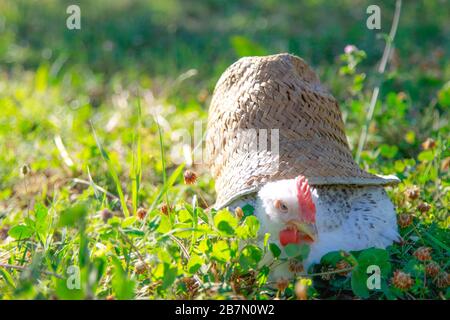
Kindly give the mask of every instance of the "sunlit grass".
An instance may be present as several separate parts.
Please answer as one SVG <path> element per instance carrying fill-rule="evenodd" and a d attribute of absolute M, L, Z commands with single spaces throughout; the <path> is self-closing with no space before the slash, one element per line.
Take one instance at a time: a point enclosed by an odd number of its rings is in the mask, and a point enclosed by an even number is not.
<path fill-rule="evenodd" d="M 361 45 L 358 57 L 341 54 L 351 32 L 353 39 L 370 39 L 373 35 L 351 23 L 346 13 L 359 8 L 353 4 L 334 11 L 343 31 L 337 35 L 333 24 L 324 18 L 331 11 L 321 0 L 306 5 L 293 3 L 254 5 L 267 14 L 267 21 L 258 20 L 249 14 L 254 8 L 241 8 L 231 0 L 227 9 L 248 19 L 221 16 L 222 11 L 209 13 L 230 28 L 218 35 L 208 28 L 198 29 L 189 17 L 182 19 L 173 1 L 158 9 L 141 3 L 137 6 L 136 23 L 120 24 L 122 13 L 112 8 L 110 18 L 118 24 L 107 29 L 105 20 L 100 20 L 97 29 L 106 31 L 101 37 L 92 39 L 94 50 L 80 51 L 77 57 L 70 55 L 81 44 L 74 34 L 55 33 L 50 36 L 42 31 L 38 42 L 30 33 L 20 44 L 18 32 L 7 23 L 6 36 L 0 41 L 2 66 L 0 79 L 0 299 L 71 299 L 198 298 L 299 299 L 294 286 L 300 283 L 308 299 L 449 299 L 448 274 L 450 262 L 449 171 L 450 149 L 448 119 L 450 96 L 448 52 L 441 48 L 427 50 L 421 43 L 441 43 L 440 26 L 447 22 L 440 12 L 413 25 L 416 7 L 404 5 L 395 56 L 383 79 L 376 78 L 373 67 L 380 53 L 374 43 Z M 271 53 L 288 50 L 307 58 L 340 102 L 351 147 L 356 148 L 374 83 L 381 81 L 381 90 L 360 162 L 361 166 L 374 173 L 395 174 L 403 181 L 388 191 L 398 213 L 403 241 L 385 250 L 330 254 L 308 274 L 286 283 L 267 283 L 271 265 L 258 265 L 262 255 L 269 254 L 279 263 L 278 250 L 267 236 L 265 247 L 258 247 L 254 240 L 259 223 L 248 208 L 244 208 L 244 217 L 225 210 L 217 212 L 209 208 L 214 202 L 214 183 L 205 167 L 175 159 L 180 133 L 194 131 L 193 122 L 207 119 L 207 109 L 214 85 L 223 69 L 243 54 Z M 385 268 L 382 290 L 365 291 L 362 270 L 371 255 Z M 2 15 L 26 29 L 29 20 L 42 26 L 41 20 L 27 19 L 33 10 L 27 10 L 22 18 L 15 14 L 28 3 L 20 1 L 0 4 Z M 290 31 L 301 13 L 310 8 L 314 14 L 297 33 Z M 402 290 L 394 277 L 398 270 L 408 275 L 412 282 Z M 80 273 L 79 289 L 71 290 L 66 283 L 77 269 Z M 195 184 L 184 184 L 183 173 L 188 168 L 199 176 Z M 263 29 L 250 33 L 246 24 L 277 26 L 273 33 Z M 314 34 L 319 17 L 326 21 L 315 38 L 303 37 L 302 29 Z M 43 59 L 42 46 L 51 46 L 54 40 L 60 43 L 49 58 Z M 128 52 L 130 34 L 144 37 Z M 86 11 L 86 22 L 94 21 L 98 14 L 98 8 Z M 420 247 L 430 248 L 430 258 L 416 254 Z M 169 20 L 180 22 L 179 28 L 163 28 Z M 292 12 L 284 22 L 277 19 L 279 12 Z M 163 32 L 164 41 L 144 42 Z M 426 40 L 416 37 L 429 29 L 434 31 Z M 191 152 L 200 146 L 193 141 L 184 147 Z M 50 2 L 41 6 L 51 20 Z M 422 12 L 434 12 L 433 4 L 426 4 Z M 152 20 L 151 10 L 161 10 L 157 20 Z M 194 12 L 208 12 L 208 8 L 192 6 Z M 113 43 L 114 51 L 104 51 L 109 48 L 107 41 Z M 349 61 L 355 58 L 359 60 L 349 69 Z M 352 269 L 353 276 L 342 275 Z"/>

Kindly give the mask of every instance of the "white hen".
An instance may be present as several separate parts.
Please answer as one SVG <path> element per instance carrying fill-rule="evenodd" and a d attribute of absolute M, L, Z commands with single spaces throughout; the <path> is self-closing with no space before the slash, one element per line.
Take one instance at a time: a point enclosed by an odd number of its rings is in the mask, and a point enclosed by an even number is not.
<path fill-rule="evenodd" d="M 268 183 L 262 187 L 257 195 L 249 195 L 233 203 L 231 208 L 242 206 L 247 203 L 255 207 L 255 213 L 261 222 L 260 233 L 261 238 L 267 232 L 272 235 L 271 240 L 276 240 L 277 245 L 286 245 L 287 243 L 304 241 L 310 244 L 310 254 L 304 262 L 305 271 L 312 264 L 319 262 L 322 256 L 329 252 L 338 250 L 351 251 L 360 250 L 371 247 L 386 248 L 399 238 L 395 210 L 383 187 L 376 186 L 327 185 L 310 187 L 304 177 L 300 176 L 295 179 L 283 180 Z M 288 265 L 278 267 L 272 273 L 272 278 L 291 278 L 293 274 Z M 294 230 L 295 234 L 285 230 L 292 230 L 297 226 L 298 230 Z M 305 232 L 310 235 L 305 237 Z M 265 261 L 270 258 L 266 256 Z"/>

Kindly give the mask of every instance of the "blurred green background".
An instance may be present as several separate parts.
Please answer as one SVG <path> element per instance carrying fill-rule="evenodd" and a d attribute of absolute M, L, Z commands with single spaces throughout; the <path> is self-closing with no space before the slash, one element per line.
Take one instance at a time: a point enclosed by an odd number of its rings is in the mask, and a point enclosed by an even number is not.
<path fill-rule="evenodd" d="M 384 47 L 383 33 L 388 33 L 393 17 L 394 1 L 377 1 L 381 9 L 382 30 L 368 30 L 366 26 L 366 8 L 374 1 L 280 1 L 270 0 L 258 1 L 210 0 L 204 1 L 176 0 L 154 1 L 127 0 L 113 1 L 41 1 L 8 0 L 0 2 L 0 99 L 2 114 L 0 118 L 0 144 L 2 148 L 0 178 L 2 186 L 18 174 L 13 170 L 23 163 L 37 162 L 43 155 L 48 158 L 55 145 L 45 147 L 48 138 L 57 132 L 69 146 L 87 139 L 90 132 L 87 120 L 97 121 L 101 130 L 114 110 L 121 110 L 116 101 L 122 97 L 127 105 L 128 89 L 138 86 L 149 90 L 153 97 L 174 109 L 162 108 L 161 113 L 174 127 L 185 126 L 197 118 L 205 119 L 207 107 L 216 81 L 225 68 L 241 56 L 288 52 L 299 55 L 312 65 L 341 104 L 351 145 L 355 147 L 363 123 L 371 90 L 379 78 L 375 71 Z M 449 88 L 444 86 L 450 75 L 449 48 L 448 1 L 404 1 L 394 49 L 383 83 L 367 147 L 369 151 L 384 144 L 383 153 L 398 158 L 416 155 L 421 141 L 427 137 L 448 134 Z M 344 63 L 340 57 L 345 45 L 353 44 L 368 55 L 358 66 L 358 72 L 348 75 L 339 72 Z M 81 30 L 66 29 L 67 7 L 75 3 L 81 7 Z M 120 112 L 123 121 L 118 124 L 126 127 L 126 115 L 133 111 L 126 108 Z M 85 155 L 79 155 L 78 168 L 82 169 Z M 390 152 L 390 145 L 395 145 L 395 153 Z M 366 161 L 375 162 L 374 154 Z"/>
<path fill-rule="evenodd" d="M 198 118 L 205 119 L 208 105 L 215 83 L 225 68 L 241 56 L 288 52 L 299 55 L 312 65 L 341 104 L 351 146 L 355 149 L 373 87 L 380 78 L 375 71 L 385 44 L 383 34 L 389 33 L 394 11 L 394 1 L 376 1 L 381 8 L 382 30 L 368 30 L 366 26 L 366 8 L 374 1 L 326 1 L 318 0 L 296 1 L 173 0 L 155 1 L 126 0 L 114 1 L 41 1 L 8 0 L 0 2 L 0 101 L 1 105 L 0 132 L 1 159 L 0 184 L 9 187 L 18 175 L 15 170 L 23 163 L 34 163 L 37 168 L 50 166 L 41 157 L 61 163 L 51 138 L 57 133 L 74 151 L 78 169 L 84 170 L 86 156 L 76 144 L 89 145 L 90 128 L 87 120 L 96 122 L 101 135 L 115 109 L 120 115 L 119 127 L 127 127 L 134 111 L 129 91 L 138 86 L 164 105 L 158 112 L 172 125 L 167 134 L 175 128 L 186 127 Z M 381 93 L 369 132 L 366 161 L 371 166 L 380 153 L 370 153 L 377 148 L 386 159 L 413 157 L 419 152 L 418 146 L 426 137 L 448 136 L 449 78 L 449 8 L 447 0 L 430 1 L 404 1 L 392 56 L 382 83 Z M 352 72 L 341 72 L 346 63 L 341 57 L 345 46 L 350 44 L 356 46 L 367 55 Z M 66 7 L 75 3 L 81 7 L 81 30 L 66 29 Z M 111 129 L 106 144 L 111 144 L 123 135 Z"/>
<path fill-rule="evenodd" d="M 208 107 L 216 81 L 227 67 L 242 56 L 289 52 L 300 56 L 310 64 L 340 103 L 350 144 L 354 155 L 373 89 L 380 82 L 381 88 L 360 165 L 371 172 L 396 175 L 403 181 L 399 186 L 388 191 L 399 213 L 415 219 L 416 224 L 411 226 L 420 237 L 425 233 L 432 234 L 434 240 L 421 244 L 433 246 L 435 258 L 444 269 L 448 268 L 448 241 L 449 175 L 450 43 L 449 2 L 444 0 L 404 0 L 397 33 L 386 72 L 382 76 L 376 72 L 393 19 L 395 1 L 255 0 L 246 1 L 226 0 L 122 0 L 68 1 L 46 0 L 0 0 L 0 243 L 7 238 L 9 230 L 34 222 L 28 218 L 36 204 L 44 204 L 55 218 L 74 204 L 88 204 L 83 213 L 89 212 L 88 238 L 93 255 L 126 255 L 128 244 L 119 238 L 110 238 L 107 220 L 98 213 L 108 209 L 120 215 L 120 205 L 115 197 L 101 198 L 89 187 L 90 179 L 116 196 L 121 186 L 127 200 L 133 199 L 133 205 L 148 208 L 152 219 L 162 215 L 155 206 L 166 202 L 177 206 L 171 219 L 179 219 L 195 194 L 204 208 L 214 202 L 214 182 L 203 167 L 193 166 L 199 177 L 196 185 L 186 186 L 182 181 L 176 153 L 182 135 L 187 130 L 192 134 L 195 120 L 206 120 Z M 137 246 L 145 253 L 155 252 L 165 257 L 164 271 L 155 263 L 158 273 L 157 280 L 164 276 L 164 288 L 157 288 L 156 297 L 180 298 L 165 293 L 175 279 L 185 277 L 177 243 L 155 245 L 147 240 L 156 234 L 152 228 Z M 48 269 L 63 274 L 66 268 L 80 257 L 76 233 L 71 233 L 67 242 L 61 241 L 58 227 L 51 226 L 48 233 L 56 239 L 44 251 Z M 20 285 L 11 289 L 6 282 L 0 282 L 0 297 L 50 298 L 56 284 L 24 277 L 17 270 L 12 273 Z M 0 248 L 0 260 L 26 266 L 42 251 L 39 242 L 32 239 L 4 242 Z M 132 286 L 111 290 L 110 277 L 95 294 L 104 299 L 113 293 L 118 298 L 148 297 L 148 279 L 141 275 L 138 282 L 141 292 L 135 295 Z M 415 268 L 411 247 L 398 245 L 391 252 L 397 268 Z M 81 30 L 66 29 L 67 7 L 75 3 L 81 7 Z M 381 30 L 368 30 L 366 8 L 373 3 L 381 8 Z M 137 132 L 142 138 L 142 180 L 136 178 L 133 153 Z M 417 278 L 413 293 L 415 298 L 437 298 L 438 289 L 429 290 Z M 109 154 L 109 164 L 103 161 L 92 128 Z M 174 227 L 165 216 L 161 234 Z M 189 167 L 188 156 L 194 145 L 186 143 L 184 159 Z M 419 190 L 416 199 L 407 198 L 411 187 Z M 320 297 L 342 294 L 337 284 L 335 290 Z M 358 47 L 351 53 L 344 54 L 344 48 L 350 45 Z M 131 262 L 125 258 L 127 270 L 122 276 L 127 279 Z M 227 258 L 220 268 L 231 271 Z M 413 229 L 403 229 L 403 236 L 409 236 Z M 132 183 L 138 180 L 142 183 L 137 191 Z M 31 172 L 20 171 L 24 165 L 29 165 Z M 101 243 L 108 244 L 108 250 L 98 249 Z M 142 107 L 142 118 L 137 113 L 139 101 Z M 59 299 L 72 297 L 58 292 Z M 161 141 L 155 119 L 162 130 Z M 221 281 L 228 285 L 231 280 L 225 277 Z M 170 268 L 178 264 L 178 271 Z"/>

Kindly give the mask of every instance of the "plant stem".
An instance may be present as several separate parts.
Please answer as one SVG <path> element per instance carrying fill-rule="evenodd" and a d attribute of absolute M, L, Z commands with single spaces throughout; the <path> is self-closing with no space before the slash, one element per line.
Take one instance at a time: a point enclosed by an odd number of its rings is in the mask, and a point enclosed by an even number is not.
<path fill-rule="evenodd" d="M 120 231 L 120 234 L 122 237 L 130 246 L 135 252 L 139 259 L 144 265 L 147 270 L 151 273 L 152 273 L 150 266 L 147 264 L 144 258 L 141 254 L 138 249 L 134 244 L 127 236 L 124 232 Z"/>
<path fill-rule="evenodd" d="M 362 151 L 363 151 L 367 138 L 368 128 L 372 120 L 375 109 L 376 103 L 379 95 L 381 84 L 381 79 L 380 79 L 372 92 L 372 96 L 370 102 L 369 108 L 364 126 L 363 126 L 358 145 L 355 162 L 359 163 Z M 377 72 L 382 75 L 385 72 L 386 66 L 390 56 L 392 44 L 394 40 L 397 30 L 400 16 L 401 8 L 401 0 L 397 0 L 395 10 L 394 16 L 389 35 L 388 36 L 381 60 Z"/>
<path fill-rule="evenodd" d="M 76 178 L 72 179 L 72 180 L 74 183 L 81 184 L 93 187 L 94 189 L 103 193 L 110 198 L 118 200 L 120 200 L 120 198 L 98 185 L 82 179 Z"/>
<path fill-rule="evenodd" d="M 23 266 L 13 265 L 0 263 L 0 267 L 2 268 L 9 269 L 14 269 L 22 271 L 27 271 L 28 269 L 27 267 Z M 47 271 L 43 270 L 45 271 L 40 271 L 43 273 L 47 275 L 53 276 L 60 279 L 64 279 L 61 275 Z"/>
<path fill-rule="evenodd" d="M 310 277 L 321 276 L 325 275 L 341 273 L 353 271 L 354 267 L 351 267 L 349 268 L 342 269 L 330 271 L 318 273 L 306 274 L 308 273 L 298 274 L 299 277 Z M 266 282 L 269 283 L 277 283 L 275 282 Z"/>
<path fill-rule="evenodd" d="M 308 274 L 301 274 L 298 276 L 305 277 L 310 277 L 326 275 L 333 274 L 348 272 L 352 271 L 354 268 L 355 267 L 352 267 L 348 268 L 342 269 L 330 271 L 318 273 Z"/>

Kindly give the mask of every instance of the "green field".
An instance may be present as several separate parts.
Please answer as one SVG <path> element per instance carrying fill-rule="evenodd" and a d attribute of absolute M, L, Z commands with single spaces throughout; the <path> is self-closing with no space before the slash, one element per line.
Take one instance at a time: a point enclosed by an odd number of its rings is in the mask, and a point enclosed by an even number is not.
<path fill-rule="evenodd" d="M 112 1 L 2 0 L 0 10 L 0 299 L 284 299 L 300 298 L 294 286 L 305 288 L 307 299 L 450 299 L 449 281 L 450 251 L 449 183 L 450 36 L 447 1 L 403 1 L 398 28 L 385 73 L 376 72 L 394 16 L 395 1 L 380 1 L 382 30 L 368 30 L 366 9 L 373 1 L 353 0 L 258 1 L 216 0 Z M 227 67 L 242 56 L 275 54 L 281 52 L 296 54 L 308 62 L 340 103 L 349 143 L 362 168 L 374 173 L 396 174 L 403 182 L 387 190 L 399 214 L 403 242 L 382 250 L 370 249 L 345 255 L 333 252 L 311 271 L 286 284 L 272 285 L 266 281 L 270 266 L 257 266 L 263 253 L 278 255 L 273 246 L 260 248 L 253 242 L 260 224 L 248 209 L 242 220 L 232 212 L 204 210 L 215 202 L 214 183 L 205 166 L 189 164 L 194 142 L 185 144 L 185 156 L 180 159 L 180 135 L 187 130 L 194 137 L 194 121 L 207 120 L 208 108 L 216 81 Z M 365 266 L 375 263 L 383 266 L 382 290 L 367 291 Z M 66 29 L 66 7 L 77 3 L 81 9 L 81 30 Z M 381 85 L 373 116 L 367 120 L 367 111 L 374 87 Z M 196 184 L 185 184 L 182 176 L 187 168 L 198 174 Z M 369 129 L 363 151 L 357 155 L 357 147 L 364 125 Z M 335 272 L 343 265 L 353 269 L 351 277 Z M 404 288 L 398 285 L 398 270 L 405 273 Z M 356 45 L 357 50 L 345 54 L 345 46 Z"/>

